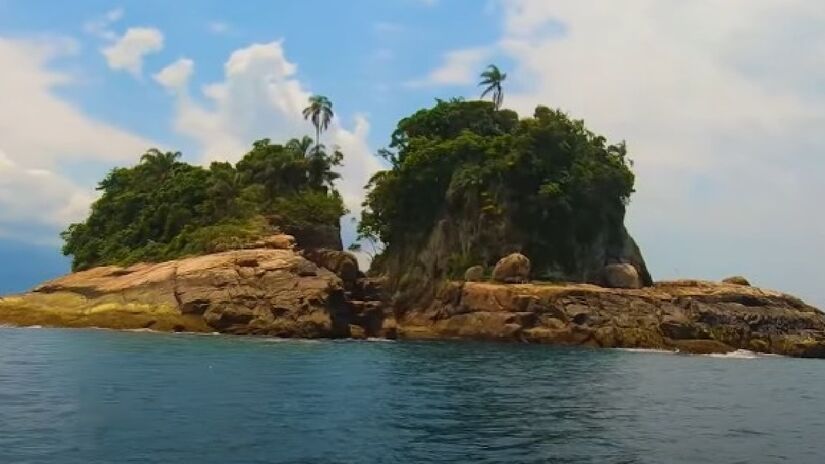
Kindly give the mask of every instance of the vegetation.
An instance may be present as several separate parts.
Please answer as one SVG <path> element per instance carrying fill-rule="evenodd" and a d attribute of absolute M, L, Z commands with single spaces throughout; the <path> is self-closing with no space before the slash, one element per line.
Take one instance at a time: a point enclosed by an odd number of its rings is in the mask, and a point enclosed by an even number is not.
<path fill-rule="evenodd" d="M 503 93 L 502 84 L 508 75 L 506 73 L 502 73 L 496 65 L 490 64 L 485 71 L 480 74 L 481 80 L 478 85 L 484 87 L 481 97 L 482 99 L 489 94 L 492 98 L 493 103 L 496 110 L 500 108 L 503 101 Z"/>
<path fill-rule="evenodd" d="M 437 222 L 445 218 L 452 229 L 463 228 L 455 243 L 445 245 L 452 253 L 446 260 L 453 273 L 462 272 L 468 264 L 487 264 L 501 256 L 485 255 L 487 250 L 506 248 L 508 242 L 517 242 L 517 248 L 527 253 L 538 267 L 574 267 L 576 245 L 595 239 L 600 232 L 620 229 L 634 182 L 624 143 L 608 144 L 605 138 L 588 130 L 582 121 L 572 119 L 562 112 L 539 105 L 532 118 L 520 119 L 514 111 L 497 109 L 500 98 L 499 79 L 490 82 L 495 102 L 454 100 L 440 101 L 432 108 L 421 110 L 399 122 L 388 148 L 379 152 L 391 165 L 390 169 L 376 174 L 370 181 L 359 230 L 360 235 L 386 244 L 384 255 L 392 254 L 407 245 L 423 243 L 432 234 Z M 378 265 L 388 256 L 378 256 Z"/>
<path fill-rule="evenodd" d="M 320 148 L 320 134 L 327 129 L 334 115 L 332 108 L 332 103 L 327 97 L 320 95 L 314 95 L 309 98 L 309 105 L 302 112 L 304 119 L 309 119 L 312 123 L 316 130 L 316 148 Z"/>
<path fill-rule="evenodd" d="M 345 211 L 341 198 L 333 184 L 339 176 L 332 169 L 341 163 L 343 156 L 337 149 L 328 154 L 320 143 L 312 149 L 312 138 L 292 139 L 284 145 L 272 144 L 269 139 L 258 140 L 238 163 L 214 162 L 207 168 L 180 162 L 180 153 L 149 150 L 135 167 L 113 169 L 98 185 L 102 195 L 92 206 L 91 213 L 85 222 L 73 224 L 62 233 L 64 254 L 73 256 L 73 270 L 80 270 L 100 265 L 166 260 L 186 255 L 212 252 L 235 247 L 254 240 L 277 226 L 286 229 L 316 225 L 336 225 Z"/>

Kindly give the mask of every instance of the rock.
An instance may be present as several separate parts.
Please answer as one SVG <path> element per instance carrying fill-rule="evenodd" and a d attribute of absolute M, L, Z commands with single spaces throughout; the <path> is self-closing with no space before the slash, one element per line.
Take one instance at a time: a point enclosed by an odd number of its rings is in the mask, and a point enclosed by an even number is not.
<path fill-rule="evenodd" d="M 353 284 L 359 276 L 358 262 L 355 256 L 351 253 L 343 251 L 327 249 L 310 249 L 303 252 L 304 257 L 318 266 L 328 270 L 332 272 L 342 279 L 347 284 Z"/>
<path fill-rule="evenodd" d="M 0 323 L 29 323 L 72 327 L 93 326 L 113 328 L 149 328 L 165 330 L 216 331 L 227 333 L 313 338 L 348 336 L 351 315 L 348 311 L 341 279 L 331 272 L 320 268 L 292 250 L 268 249 L 232 251 L 154 264 L 138 264 L 127 268 L 104 267 L 76 273 L 45 283 L 31 293 L 0 301 Z"/>
<path fill-rule="evenodd" d="M 466 270 L 464 276 L 464 280 L 470 282 L 478 282 L 484 280 L 484 267 L 477 265 L 471 267 Z"/>
<path fill-rule="evenodd" d="M 723 279 L 722 282 L 725 283 L 734 285 L 747 286 L 751 286 L 750 282 L 743 276 L 733 276 Z"/>
<path fill-rule="evenodd" d="M 490 282 L 452 282 L 442 288 L 428 307 L 415 308 L 396 315 L 399 337 L 416 339 L 465 338 L 570 345 L 664 349 L 695 353 L 721 353 L 742 349 L 800 357 L 825 357 L 825 314 L 792 296 L 768 290 L 713 282 L 693 281 L 658 282 L 655 286 L 638 289 L 616 289 L 586 284 L 553 284 L 544 282 L 516 286 Z"/>
<path fill-rule="evenodd" d="M 497 262 L 494 268 L 492 278 L 495 282 L 510 283 L 524 283 L 529 281 L 530 269 L 530 260 L 525 256 L 519 253 L 513 253 L 502 258 Z"/>
<path fill-rule="evenodd" d="M 265 248 L 271 249 L 290 250 L 294 249 L 296 242 L 295 236 L 284 234 L 278 234 L 263 238 L 262 241 Z"/>
<path fill-rule="evenodd" d="M 635 289 L 642 288 L 643 284 L 636 269 L 633 265 L 625 263 L 618 263 L 605 266 L 604 271 L 604 286 L 611 288 Z"/>
<path fill-rule="evenodd" d="M 362 340 L 367 338 L 366 332 L 363 327 L 353 324 L 349 325 L 350 334 L 350 338 Z"/>

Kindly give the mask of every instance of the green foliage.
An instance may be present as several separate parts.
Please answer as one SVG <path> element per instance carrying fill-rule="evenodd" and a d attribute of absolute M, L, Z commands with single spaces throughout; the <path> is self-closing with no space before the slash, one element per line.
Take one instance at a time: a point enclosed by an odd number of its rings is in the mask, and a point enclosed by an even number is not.
<path fill-rule="evenodd" d="M 470 213 L 479 226 L 478 238 L 497 224 L 510 224 L 517 233 L 521 248 L 539 262 L 571 264 L 573 244 L 586 242 L 600 232 L 622 223 L 626 204 L 633 190 L 634 178 L 624 143 L 607 144 L 606 139 L 587 130 L 582 121 L 571 119 L 562 112 L 539 106 L 533 117 L 519 120 L 517 113 L 506 110 L 498 111 L 491 102 L 438 101 L 434 108 L 422 110 L 400 121 L 389 148 L 380 153 L 392 164 L 391 169 L 377 173 L 370 181 L 359 230 L 361 236 L 379 239 L 390 250 L 397 244 L 427 236 L 439 218 L 463 218 Z M 450 261 L 451 271 L 458 272 L 466 264 L 465 255 L 482 256 L 485 243 L 476 243 Z"/>
<path fill-rule="evenodd" d="M 78 270 L 106 264 L 125 264 L 141 261 L 155 261 L 234 248 L 266 233 L 272 224 L 267 218 L 278 217 L 303 224 L 336 224 L 345 211 L 341 199 L 333 184 L 339 176 L 332 169 L 341 163 L 343 156 L 337 149 L 329 155 L 321 145 L 310 150 L 313 141 L 307 137 L 290 141 L 285 145 L 271 144 L 269 139 L 257 140 L 250 151 L 236 164 L 213 162 L 208 169 L 180 162 L 180 153 L 149 150 L 135 167 L 113 169 L 98 185 L 102 196 L 94 203 L 87 221 L 69 226 L 61 235 L 64 240 L 63 254 L 73 255 L 73 269 Z"/>
<path fill-rule="evenodd" d="M 506 81 L 507 74 L 501 72 L 499 68 L 496 65 L 490 64 L 485 71 L 480 74 L 481 80 L 478 85 L 485 87 L 480 97 L 483 98 L 489 94 L 492 98 L 492 101 L 496 110 L 499 109 L 503 101 L 503 93 L 502 84 L 505 79 Z"/>

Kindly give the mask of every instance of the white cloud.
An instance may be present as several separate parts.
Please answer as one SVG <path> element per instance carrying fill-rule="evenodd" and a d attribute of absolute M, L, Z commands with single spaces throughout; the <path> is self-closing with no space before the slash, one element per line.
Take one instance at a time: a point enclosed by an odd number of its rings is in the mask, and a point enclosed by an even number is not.
<path fill-rule="evenodd" d="M 85 162 L 106 163 L 122 163 L 137 159 L 138 155 L 153 144 L 149 141 L 88 117 L 73 106 L 54 95 L 55 87 L 72 83 L 71 76 L 48 69 L 51 59 L 76 51 L 72 41 L 61 39 L 36 42 L 12 40 L 0 38 L 0 68 L 4 70 L 0 75 L 0 100 L 6 103 L 0 107 L 0 229 L 18 239 L 32 241 L 56 240 L 58 231 L 70 222 L 83 217 L 94 194 L 92 187 L 79 185 L 58 174 L 60 165 Z"/>
<path fill-rule="evenodd" d="M 181 58 L 165 67 L 159 72 L 153 75 L 153 79 L 171 92 L 183 92 L 188 84 L 190 78 L 194 71 L 194 63 L 191 59 Z"/>
<path fill-rule="evenodd" d="M 99 17 L 98 17 L 86 22 L 83 26 L 84 31 L 89 34 L 105 40 L 114 41 L 117 37 L 115 33 L 111 30 L 111 26 L 122 18 L 124 14 L 122 7 L 108 11 Z"/>
<path fill-rule="evenodd" d="M 231 29 L 230 25 L 224 22 L 218 21 L 212 21 L 207 24 L 207 27 L 210 32 L 216 35 L 223 35 L 229 33 Z"/>
<path fill-rule="evenodd" d="M 189 137 L 197 144 L 203 161 L 220 160 L 237 161 L 249 148 L 254 140 L 267 137 L 277 142 L 307 134 L 311 134 L 314 130 L 301 114 L 311 93 L 297 77 L 297 66 L 286 58 L 282 41 L 255 44 L 234 51 L 224 64 L 224 80 L 204 86 L 200 96 L 178 93 L 177 110 L 174 124 L 177 131 Z M 341 169 L 343 179 L 339 186 L 348 208 L 358 212 L 363 196 L 363 187 L 374 172 L 380 168 L 379 162 L 373 155 L 366 141 L 370 126 L 365 116 L 356 114 L 353 128 L 347 129 L 338 114 L 321 142 L 340 146 L 345 155 L 345 163 Z"/>
<path fill-rule="evenodd" d="M 494 52 L 494 48 L 490 47 L 477 47 L 473 48 L 450 51 L 444 55 L 441 65 L 432 71 L 424 78 L 410 81 L 405 84 L 409 87 L 417 87 L 447 85 L 465 85 L 474 83 L 483 65 L 484 60 L 490 58 Z"/>
<path fill-rule="evenodd" d="M 637 175 L 637 191 L 628 216 L 632 231 L 637 236 L 656 277 L 693 276 L 717 279 L 725 274 L 746 273 L 758 284 L 795 292 L 825 307 L 825 293 L 821 287 L 822 264 L 825 260 L 825 216 L 818 214 L 820 199 L 825 197 L 825 141 L 818 135 L 825 124 L 825 59 L 825 9 L 803 0 L 739 0 L 682 2 L 678 0 L 627 0 L 622 2 L 543 0 L 504 0 L 504 34 L 495 47 L 515 63 L 505 93 L 505 105 L 529 114 L 537 103 L 561 107 L 615 141 L 626 138 Z M 800 52 L 799 37 L 804 37 L 805 52 Z"/>
<path fill-rule="evenodd" d="M 111 45 L 101 51 L 105 57 L 110 68 L 117 70 L 124 70 L 139 78 L 142 73 L 143 61 L 145 56 L 159 51 L 163 48 L 164 40 L 163 34 L 158 29 L 143 27 L 130 28 L 118 39 Z"/>

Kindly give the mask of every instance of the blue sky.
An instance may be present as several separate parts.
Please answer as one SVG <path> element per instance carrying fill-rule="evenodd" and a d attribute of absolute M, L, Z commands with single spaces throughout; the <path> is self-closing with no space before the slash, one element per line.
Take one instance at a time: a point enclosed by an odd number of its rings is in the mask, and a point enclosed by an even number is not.
<path fill-rule="evenodd" d="M 630 0 L 619 2 L 544 0 L 358 0 L 347 2 L 102 1 L 77 2 L 0 0 L 0 205 L 0 292 L 24 290 L 46 277 L 67 271 L 67 260 L 59 254 L 58 232 L 68 223 L 82 218 L 94 196 L 94 183 L 112 166 L 133 163 L 149 145 L 181 150 L 189 162 L 204 163 L 214 159 L 236 160 L 256 137 L 282 139 L 311 132 L 297 110 L 310 93 L 322 93 L 334 100 L 337 118 L 325 140 L 342 146 L 348 159 L 341 188 L 351 209 L 358 208 L 366 179 L 382 165 L 371 153 L 385 144 L 398 119 L 440 97 L 476 97 L 475 76 L 489 61 L 499 63 L 509 74 L 504 105 L 527 115 L 539 103 L 560 107 L 613 140 L 626 140 L 637 171 L 637 191 L 629 212 L 628 225 L 640 243 L 656 278 L 691 277 L 713 279 L 744 273 L 757 284 L 792 292 L 824 307 L 825 222 L 819 203 L 825 196 L 825 142 L 821 133 L 825 116 L 825 9 L 805 0 Z"/>

